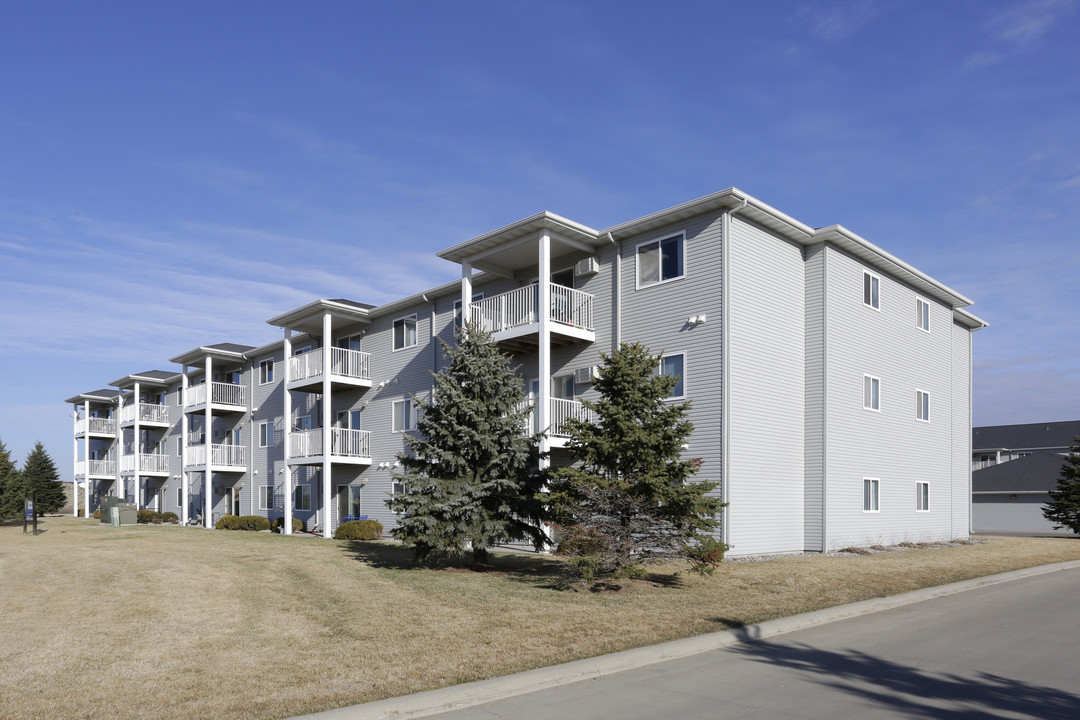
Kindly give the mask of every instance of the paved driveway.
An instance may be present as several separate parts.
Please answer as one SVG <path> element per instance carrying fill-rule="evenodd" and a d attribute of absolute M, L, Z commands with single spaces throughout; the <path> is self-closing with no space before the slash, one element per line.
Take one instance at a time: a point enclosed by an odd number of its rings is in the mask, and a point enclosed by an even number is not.
<path fill-rule="evenodd" d="M 1080 630 L 1080 568 L 1000 584 L 779 636 L 771 641 L 747 643 L 691 657 L 431 717 L 461 720 L 504 718 L 544 720 L 670 718 L 690 719 L 757 718 L 945 718 L 961 720 L 980 718 L 1038 718 L 1042 720 L 1080 720 L 1080 658 L 1076 653 Z"/>

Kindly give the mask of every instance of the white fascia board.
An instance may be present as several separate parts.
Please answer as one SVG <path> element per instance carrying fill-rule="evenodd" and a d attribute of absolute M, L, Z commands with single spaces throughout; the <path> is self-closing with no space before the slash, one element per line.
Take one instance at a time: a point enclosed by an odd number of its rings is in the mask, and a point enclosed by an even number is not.
<path fill-rule="evenodd" d="M 300 307 L 289 311 L 266 321 L 270 325 L 281 327 L 286 327 L 318 315 L 328 312 L 335 316 L 359 322 L 369 320 L 369 310 L 327 299 L 319 299 Z"/>

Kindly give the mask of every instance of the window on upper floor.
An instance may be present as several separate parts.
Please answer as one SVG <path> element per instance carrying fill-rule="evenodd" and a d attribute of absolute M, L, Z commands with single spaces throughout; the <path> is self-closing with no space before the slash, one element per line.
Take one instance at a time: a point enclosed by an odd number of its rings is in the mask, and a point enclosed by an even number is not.
<path fill-rule="evenodd" d="M 268 384 L 273 382 L 274 378 L 274 362 L 271 358 L 260 362 L 259 371 L 259 380 L 260 384 Z"/>
<path fill-rule="evenodd" d="M 461 316 L 461 300 L 459 299 L 454 301 L 453 307 L 454 317 L 454 324 L 456 328 L 460 328 L 462 325 Z M 479 293 L 474 293 L 472 297 L 472 302 L 476 302 L 485 298 L 483 291 Z"/>
<path fill-rule="evenodd" d="M 879 489 L 880 481 L 876 478 L 863 478 L 863 512 L 872 513 L 879 512 Z"/>
<path fill-rule="evenodd" d="M 880 278 L 872 273 L 864 271 L 863 277 L 864 295 L 864 304 L 875 309 L 880 309 Z"/>
<path fill-rule="evenodd" d="M 916 512 L 929 512 L 929 482 L 920 481 L 916 483 Z"/>
<path fill-rule="evenodd" d="M 259 447 L 272 447 L 275 443 L 273 423 L 268 421 L 259 423 Z"/>
<path fill-rule="evenodd" d="M 916 390 L 917 410 L 916 414 L 917 420 L 929 422 L 929 395 L 926 391 Z"/>
<path fill-rule="evenodd" d="M 641 288 L 684 277 L 684 235 L 680 233 L 674 236 L 637 245 L 637 286 Z"/>
<path fill-rule="evenodd" d="M 393 350 L 399 350 L 417 345 L 417 318 L 416 314 L 394 320 L 393 327 Z"/>
<path fill-rule="evenodd" d="M 864 375 L 864 409 L 876 411 L 880 411 L 880 379 L 876 377 L 868 375 Z"/>
<path fill-rule="evenodd" d="M 658 374 L 676 377 L 676 384 L 668 396 L 668 399 L 680 399 L 685 397 L 685 354 L 681 353 L 674 353 L 662 357 L 658 369 Z"/>
<path fill-rule="evenodd" d="M 393 405 L 392 426 L 392 432 L 398 432 L 411 431 L 416 429 L 416 409 L 412 400 L 408 398 L 400 400 L 394 401 Z"/>
<path fill-rule="evenodd" d="M 927 332 L 930 330 L 929 319 L 930 304 L 921 298 L 916 298 L 916 322 L 918 328 Z"/>

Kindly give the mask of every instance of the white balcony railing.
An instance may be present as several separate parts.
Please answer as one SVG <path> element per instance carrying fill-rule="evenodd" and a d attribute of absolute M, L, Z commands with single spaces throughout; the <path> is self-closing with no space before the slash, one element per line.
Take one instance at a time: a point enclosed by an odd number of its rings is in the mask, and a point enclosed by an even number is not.
<path fill-rule="evenodd" d="M 229 383 L 214 382 L 210 384 L 212 391 L 212 403 L 216 404 L 246 406 L 246 386 Z M 187 388 L 185 395 L 185 406 L 189 407 L 202 405 L 206 403 L 207 384 L 203 383 Z"/>
<path fill-rule="evenodd" d="M 548 434 L 552 436 L 564 437 L 568 436 L 565 426 L 566 421 L 570 419 L 592 422 L 594 418 L 594 413 L 578 401 L 555 398 L 550 398 L 549 403 L 549 427 Z"/>
<path fill-rule="evenodd" d="M 332 428 L 330 438 L 331 443 L 330 454 L 335 457 L 362 458 L 370 458 L 370 432 L 360 430 L 340 428 Z M 321 428 L 290 432 L 290 457 L 303 458 L 323 456 L 323 432 Z"/>
<path fill-rule="evenodd" d="M 331 347 L 330 352 L 330 371 L 332 376 L 339 376 L 354 379 L 370 379 L 370 353 L 343 348 Z M 323 373 L 323 348 L 315 350 L 289 358 L 289 377 L 291 381 L 304 380 L 321 377 Z"/>
<path fill-rule="evenodd" d="M 139 472 L 169 473 L 169 456 L 164 454 L 152 453 L 138 453 L 139 463 Z M 135 472 L 135 461 L 136 455 L 132 454 L 126 454 L 121 456 L 121 471 L 125 473 Z"/>
<path fill-rule="evenodd" d="M 87 463 L 90 476 L 96 476 L 115 477 L 116 473 L 116 465 L 115 461 L 105 460 L 90 460 L 85 462 Z M 83 468 L 84 472 L 88 468 L 84 464 Z"/>
<path fill-rule="evenodd" d="M 101 434 L 115 435 L 116 429 L 116 423 L 114 419 L 108 418 L 89 417 L 80 419 L 76 427 L 76 433 L 83 434 L 87 432 Z"/>
<path fill-rule="evenodd" d="M 138 408 L 138 415 L 140 422 L 168 423 L 168 411 L 167 406 L 155 404 L 140 403 L 137 405 L 132 405 L 126 406 L 121 409 L 121 420 L 122 424 L 131 423 L 135 421 L 136 413 L 136 408 Z"/>
<path fill-rule="evenodd" d="M 536 323 L 538 319 L 538 293 L 535 285 L 530 285 L 471 303 L 471 320 L 487 332 L 494 333 Z M 593 330 L 593 295 L 574 289 L 550 283 L 551 298 L 548 316 L 553 322 L 589 331 Z"/>
<path fill-rule="evenodd" d="M 215 444 L 210 446 L 211 450 L 210 458 L 212 467 L 228 467 L 242 469 L 246 469 L 246 447 L 238 445 L 227 445 Z M 207 462 L 207 445 L 194 445 L 186 448 L 185 455 L 185 466 L 205 466 Z"/>

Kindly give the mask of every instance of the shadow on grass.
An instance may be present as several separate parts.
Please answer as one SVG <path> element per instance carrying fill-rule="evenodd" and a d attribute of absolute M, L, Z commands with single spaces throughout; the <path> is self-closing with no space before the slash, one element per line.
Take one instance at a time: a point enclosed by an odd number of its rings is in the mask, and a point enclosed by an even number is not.
<path fill-rule="evenodd" d="M 830 651 L 803 644 L 752 642 L 730 649 L 748 658 L 821 678 L 821 682 L 873 704 L 875 708 L 907 717 L 948 718 L 958 720 L 1013 717 L 1038 718 L 1045 720 L 1074 720 L 1080 705 L 1080 694 L 983 672 L 968 676 L 928 671 L 855 650 Z"/>

